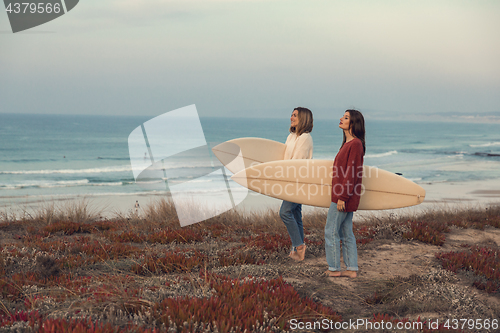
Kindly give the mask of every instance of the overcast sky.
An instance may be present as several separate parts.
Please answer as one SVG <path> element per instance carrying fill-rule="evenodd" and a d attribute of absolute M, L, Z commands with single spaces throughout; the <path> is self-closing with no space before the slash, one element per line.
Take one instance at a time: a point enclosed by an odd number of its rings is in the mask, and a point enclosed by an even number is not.
<path fill-rule="evenodd" d="M 0 12 L 0 113 L 100 114 L 119 115 L 156 115 L 195 103 L 201 116 L 262 117 L 281 117 L 297 106 L 310 107 L 318 118 L 326 118 L 350 107 L 357 107 L 370 115 L 391 114 L 410 115 L 456 113 L 476 115 L 500 114 L 500 1 L 435 1 L 395 1 L 192 0 L 82 0 L 73 10 L 58 19 L 20 33 L 12 34 L 6 11 Z"/>

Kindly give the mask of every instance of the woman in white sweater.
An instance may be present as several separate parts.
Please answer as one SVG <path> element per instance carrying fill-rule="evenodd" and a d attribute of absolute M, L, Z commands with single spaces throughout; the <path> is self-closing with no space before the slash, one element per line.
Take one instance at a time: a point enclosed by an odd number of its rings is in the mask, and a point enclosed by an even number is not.
<path fill-rule="evenodd" d="M 312 113 L 309 109 L 301 107 L 296 107 L 293 112 L 290 119 L 291 120 L 290 133 L 285 143 L 286 147 L 284 155 L 284 160 L 293 159 L 311 159 L 313 151 L 313 141 L 310 133 L 313 128 L 313 118 Z M 280 210 L 280 217 L 286 226 L 292 242 L 292 250 L 289 256 L 293 259 L 299 261 L 303 260 L 305 256 L 306 246 L 304 243 L 304 236 L 301 211 L 302 205 L 293 202 L 283 201 Z"/>

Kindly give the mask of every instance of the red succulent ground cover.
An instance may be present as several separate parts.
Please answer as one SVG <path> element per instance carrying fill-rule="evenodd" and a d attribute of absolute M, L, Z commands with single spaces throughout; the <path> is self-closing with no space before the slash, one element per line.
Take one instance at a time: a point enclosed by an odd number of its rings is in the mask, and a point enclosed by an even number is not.
<path fill-rule="evenodd" d="M 129 332 L 144 333 L 158 333 L 161 331 L 157 329 L 148 329 L 134 325 L 130 325 L 125 328 L 121 328 L 111 324 L 112 323 L 101 323 L 93 321 L 90 319 L 74 319 L 52 318 L 45 318 L 37 311 L 28 312 L 20 311 L 21 312 L 10 313 L 8 314 L 0 313 L 0 328 L 10 326 L 14 324 L 24 323 L 26 328 L 30 328 L 41 333 L 60 333 L 64 332 L 79 333 L 115 333 L 127 331 Z"/>
<path fill-rule="evenodd" d="M 223 332 L 280 331 L 290 329 L 288 322 L 292 317 L 305 322 L 326 318 L 334 322 L 343 320 L 338 310 L 343 304 L 325 305 L 300 291 L 281 276 L 274 278 L 219 273 L 235 266 L 247 266 L 280 265 L 287 257 L 291 243 L 285 228 L 274 214 L 257 223 L 246 220 L 233 214 L 187 227 L 181 228 L 175 219 L 152 218 L 78 221 L 64 220 L 47 223 L 40 221 L 7 221 L 0 224 L 0 231 L 4 232 L 0 245 L 0 330 L 18 327 L 27 332 L 187 332 L 216 330 Z M 437 254 L 444 268 L 454 271 L 469 270 L 481 278 L 475 282 L 477 288 L 497 293 L 500 283 L 498 251 L 490 248 L 470 247 L 462 252 Z M 480 229 L 489 226 L 500 227 L 500 220 L 490 216 L 488 220 L 465 222 L 458 220 L 441 223 L 430 221 L 409 221 L 403 223 L 407 228 L 402 238 L 441 246 L 446 240 L 445 234 L 454 226 L 462 228 L 471 227 Z M 310 225 L 306 225 L 306 242 L 314 255 L 324 256 L 324 215 L 310 217 Z M 377 224 L 355 223 L 354 230 L 360 249 L 377 239 Z M 409 322 L 409 318 L 396 318 L 384 313 L 373 314 L 372 321 Z M 369 306 L 385 305 L 384 295 L 373 293 L 363 299 Z"/>
<path fill-rule="evenodd" d="M 408 221 L 407 224 L 410 230 L 402 235 L 404 238 L 410 240 L 416 240 L 433 245 L 442 246 L 446 240 L 446 233 L 450 232 L 450 227 L 456 227 L 465 229 L 472 228 L 482 230 L 487 226 L 490 226 L 496 228 L 500 228 L 500 216 L 492 216 L 476 220 L 469 220 L 433 221 L 425 222 L 427 221 Z"/>
<path fill-rule="evenodd" d="M 194 253 L 190 255 L 184 252 L 176 252 L 166 253 L 162 255 L 158 254 L 148 255 L 137 264 L 136 264 L 131 267 L 131 271 L 139 275 L 158 274 L 178 272 L 180 273 L 185 272 L 190 272 L 196 267 L 200 268 L 203 262 L 207 260 L 207 256 L 195 250 Z"/>
<path fill-rule="evenodd" d="M 267 233 L 263 234 L 259 234 L 255 236 L 244 237 L 240 240 L 248 246 L 260 248 L 266 251 L 271 252 L 285 252 L 289 251 L 291 246 L 291 242 L 288 234 L 270 234 Z"/>
<path fill-rule="evenodd" d="M 178 327 L 183 327 L 182 332 L 191 332 L 196 330 L 195 322 L 212 323 L 221 331 L 226 332 L 236 327 L 235 332 L 251 331 L 256 323 L 262 323 L 266 321 L 265 317 L 276 318 L 275 324 L 281 329 L 285 328 L 287 321 L 290 317 L 312 320 L 316 318 L 326 318 L 335 322 L 343 319 L 336 312 L 305 297 L 301 297 L 295 289 L 281 278 L 265 281 L 243 281 L 213 274 L 203 275 L 202 271 L 201 276 L 207 279 L 210 286 L 215 292 L 211 297 L 194 299 L 190 298 L 167 298 L 154 307 L 154 316 L 167 326 L 173 323 Z"/>
<path fill-rule="evenodd" d="M 475 274 L 479 279 L 473 282 L 473 286 L 489 293 L 495 293 L 500 291 L 500 261 L 498 249 L 483 247 L 464 245 L 468 250 L 460 251 L 442 252 L 436 253 L 436 258 L 440 261 L 443 268 L 456 273 L 462 270 Z M 423 222 L 408 221 L 410 231 L 403 234 L 403 237 L 410 240 L 417 240 L 421 242 L 433 245 L 442 246 L 446 240 L 446 233 L 449 233 L 451 227 L 455 227 L 465 229 L 470 228 L 483 230 L 488 226 L 496 228 L 500 228 L 500 216 L 495 215 L 473 219 L 464 219 L 460 220 Z"/>
<path fill-rule="evenodd" d="M 440 246 L 444 244 L 446 238 L 445 237 L 444 232 L 449 232 L 449 228 L 447 224 L 432 223 L 422 222 L 409 221 L 410 231 L 403 234 L 403 237 L 410 240 L 414 239 L 428 244 Z"/>
<path fill-rule="evenodd" d="M 494 293 L 499 291 L 500 287 L 500 251 L 486 247 L 470 246 L 468 251 L 458 252 L 437 253 L 436 258 L 440 260 L 443 267 L 444 268 L 453 272 L 456 273 L 461 270 L 470 271 L 483 280 L 476 280 L 473 285 L 479 289 L 484 290 L 489 293 Z"/>
<path fill-rule="evenodd" d="M 354 224 L 353 227 L 353 231 L 355 235 L 357 244 L 367 244 L 372 241 L 373 241 L 376 234 L 376 226 L 372 225 L 364 225 Z"/>
<path fill-rule="evenodd" d="M 13 228 L 22 230 L 9 240 L 4 239 L 0 248 L 0 302 L 0 328 L 19 326 L 29 331 L 46 332 L 164 332 L 169 328 L 179 332 L 217 328 L 220 332 L 252 330 L 257 325 L 266 325 L 264 331 L 284 330 L 289 313 L 306 319 L 322 316 L 335 320 L 342 319 L 335 311 L 301 295 L 281 278 L 268 280 L 241 277 L 237 279 L 211 273 L 207 270 L 236 265 L 263 265 L 271 252 L 280 253 L 291 244 L 286 232 L 269 232 L 268 228 L 256 226 L 238 231 L 233 227 L 214 223 L 183 228 L 171 223 L 154 223 L 139 220 L 135 226 L 125 220 L 77 222 L 63 220 L 40 226 L 34 223 L 24 227 L 15 221 L 4 225 L 5 229 Z M 203 297 L 186 295 L 161 297 L 161 293 L 169 293 L 171 289 L 194 283 L 195 279 L 211 291 Z M 206 250 L 205 243 L 212 240 L 234 242 L 231 246 Z M 98 313 L 109 310 L 118 318 L 118 325 Z M 122 268 L 109 273 L 102 272 L 99 267 L 122 264 Z M 163 282 L 145 286 L 143 280 L 148 278 L 159 279 Z M 63 317 L 54 318 L 54 314 L 63 309 Z M 172 276 L 165 281 L 161 280 L 165 276 Z M 255 230 L 266 231 L 259 235 Z M 150 297 L 158 293 L 159 297 Z M 316 245 L 323 245 L 313 240 Z M 200 274 L 196 279 L 193 274 Z"/>
<path fill-rule="evenodd" d="M 42 228 L 43 233 L 46 235 L 53 233 L 62 232 L 67 235 L 71 235 L 75 233 L 91 233 L 106 230 L 111 230 L 116 229 L 116 225 L 111 222 L 107 222 L 99 221 L 87 224 L 68 221 L 60 221 L 50 224 Z M 35 231 L 34 229 L 31 229 L 31 233 Z"/>
<path fill-rule="evenodd" d="M 206 234 L 207 233 L 197 231 L 190 229 L 182 229 L 166 228 L 162 230 L 157 230 L 151 233 L 143 234 L 139 234 L 134 231 L 126 231 L 119 234 L 109 234 L 105 236 L 112 242 L 132 243 L 148 243 L 167 244 L 173 242 L 182 243 L 201 242 Z"/>

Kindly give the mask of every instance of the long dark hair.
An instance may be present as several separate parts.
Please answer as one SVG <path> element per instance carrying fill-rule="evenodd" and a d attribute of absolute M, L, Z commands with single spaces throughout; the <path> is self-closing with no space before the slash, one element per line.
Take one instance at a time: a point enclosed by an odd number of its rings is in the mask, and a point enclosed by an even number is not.
<path fill-rule="evenodd" d="M 349 122 L 349 129 L 354 137 L 360 139 L 362 143 L 363 147 L 364 153 L 366 152 L 365 137 L 365 125 L 364 118 L 361 112 L 353 109 L 349 109 L 345 111 L 349 113 L 350 117 Z M 343 138 L 342 147 L 346 141 L 345 131 L 343 134 Z"/>
<path fill-rule="evenodd" d="M 309 109 L 302 107 L 296 107 L 293 111 L 297 110 L 298 112 L 298 125 L 295 127 L 290 127 L 290 132 L 294 133 L 298 136 L 302 135 L 304 133 L 309 133 L 312 131 L 313 127 L 313 117 L 312 113 Z"/>

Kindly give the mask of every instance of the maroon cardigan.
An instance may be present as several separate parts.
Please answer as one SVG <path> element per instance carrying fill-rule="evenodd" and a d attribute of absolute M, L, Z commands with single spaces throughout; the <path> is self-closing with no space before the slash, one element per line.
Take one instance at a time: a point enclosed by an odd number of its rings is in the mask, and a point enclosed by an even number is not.
<path fill-rule="evenodd" d="M 357 138 L 354 139 L 344 144 L 339 151 L 335 158 L 333 166 L 332 189 L 331 199 L 335 204 L 340 199 L 346 202 L 346 212 L 355 212 L 359 206 L 360 196 L 363 191 L 361 186 L 363 171 L 363 160 L 364 152 L 362 142 Z"/>

